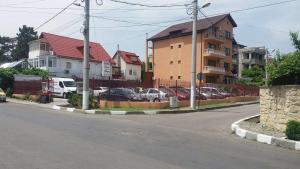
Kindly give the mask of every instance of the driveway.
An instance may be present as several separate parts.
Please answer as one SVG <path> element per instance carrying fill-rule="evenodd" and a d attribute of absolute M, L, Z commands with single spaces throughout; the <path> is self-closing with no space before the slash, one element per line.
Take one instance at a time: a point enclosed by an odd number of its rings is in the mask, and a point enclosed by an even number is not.
<path fill-rule="evenodd" d="M 56 111 L 32 106 L 12 103 L 0 104 L 0 168 L 7 169 L 38 169 L 133 169 L 238 169 L 247 168 L 259 169 L 298 169 L 300 165 L 300 153 L 289 150 L 241 139 L 231 134 L 229 125 L 234 121 L 247 116 L 257 114 L 259 110 L 258 105 L 251 105 L 189 114 L 169 115 L 157 115 L 149 116 L 141 115 L 119 116 L 97 115 L 87 115 Z"/>

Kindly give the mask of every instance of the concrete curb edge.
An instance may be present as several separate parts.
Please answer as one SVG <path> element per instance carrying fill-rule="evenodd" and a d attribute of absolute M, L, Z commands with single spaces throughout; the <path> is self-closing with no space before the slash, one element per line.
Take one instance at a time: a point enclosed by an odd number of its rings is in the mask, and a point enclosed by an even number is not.
<path fill-rule="evenodd" d="M 244 121 L 259 117 L 261 115 L 259 114 L 257 115 L 256 115 L 244 118 L 237 121 L 231 124 L 231 129 L 233 133 L 234 134 L 242 138 L 251 140 L 266 144 L 273 145 L 280 147 L 281 147 L 298 151 L 300 151 L 300 141 L 296 141 L 290 140 L 284 138 L 280 138 L 263 134 L 255 132 L 240 128 L 239 124 L 243 121 Z"/>

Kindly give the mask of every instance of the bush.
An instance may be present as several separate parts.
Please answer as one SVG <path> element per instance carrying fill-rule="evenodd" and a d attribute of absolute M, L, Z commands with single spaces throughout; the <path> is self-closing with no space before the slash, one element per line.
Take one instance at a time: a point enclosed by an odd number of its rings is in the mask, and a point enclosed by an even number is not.
<path fill-rule="evenodd" d="M 68 99 L 68 103 L 72 105 L 73 107 L 78 108 L 82 108 L 82 95 L 78 94 L 73 94 L 69 95 Z M 98 108 L 98 103 L 96 98 L 91 96 L 90 95 L 89 102 L 89 107 L 92 108 Z"/>
<path fill-rule="evenodd" d="M 251 85 L 260 86 L 264 85 L 265 81 L 265 73 L 264 69 L 259 67 L 259 66 L 256 65 L 251 68 L 249 69 L 244 69 L 242 73 L 242 75 L 244 78 L 248 78 L 251 80 L 247 81 L 244 81 L 247 85 Z M 242 84 L 243 82 L 243 81 L 241 82 Z"/>
<path fill-rule="evenodd" d="M 287 124 L 287 127 L 285 133 L 288 139 L 298 141 L 300 141 L 300 122 L 293 120 L 291 122 L 290 120 Z"/>
<path fill-rule="evenodd" d="M 278 55 L 276 59 L 274 59 L 272 63 L 267 66 L 267 71 L 269 75 L 268 84 L 271 85 L 291 85 L 300 84 L 300 50 L 295 52 L 283 55 Z"/>

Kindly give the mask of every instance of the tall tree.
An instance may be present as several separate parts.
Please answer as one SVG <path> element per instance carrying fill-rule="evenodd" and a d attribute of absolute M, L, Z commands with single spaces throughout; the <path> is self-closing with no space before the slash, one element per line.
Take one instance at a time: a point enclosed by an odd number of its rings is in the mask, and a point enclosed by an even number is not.
<path fill-rule="evenodd" d="M 10 38 L 11 37 L 0 36 L 0 63 L 4 62 L 9 61 L 13 58 L 11 58 L 11 53 L 14 47 L 14 43 L 13 45 L 14 39 Z"/>
<path fill-rule="evenodd" d="M 13 51 L 12 54 L 12 56 L 14 60 L 27 59 L 28 57 L 29 48 L 28 43 L 31 41 L 39 39 L 36 31 L 35 32 L 33 27 L 28 27 L 25 25 L 24 24 L 22 28 L 19 28 L 19 33 L 17 33 L 17 38 L 16 36 L 17 43 L 16 47 Z"/>
<path fill-rule="evenodd" d="M 300 51 L 300 39 L 298 38 L 299 36 L 299 32 L 290 32 L 290 36 L 294 46 L 296 49 L 296 50 Z"/>

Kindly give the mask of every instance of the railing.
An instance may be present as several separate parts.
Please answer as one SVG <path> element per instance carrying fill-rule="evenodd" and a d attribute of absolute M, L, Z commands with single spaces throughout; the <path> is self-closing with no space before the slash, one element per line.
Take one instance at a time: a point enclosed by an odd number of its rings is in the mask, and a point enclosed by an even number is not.
<path fill-rule="evenodd" d="M 224 58 L 226 57 L 226 55 L 224 51 L 212 49 L 205 49 L 205 55 L 215 55 L 220 56 Z"/>
<path fill-rule="evenodd" d="M 225 68 L 223 67 L 209 66 L 204 66 L 204 73 L 218 72 L 219 73 L 225 73 Z"/>
<path fill-rule="evenodd" d="M 219 32 L 207 32 L 204 36 L 205 38 L 209 38 L 212 39 L 210 38 L 222 41 L 226 40 L 225 39 L 225 37 Z"/>

